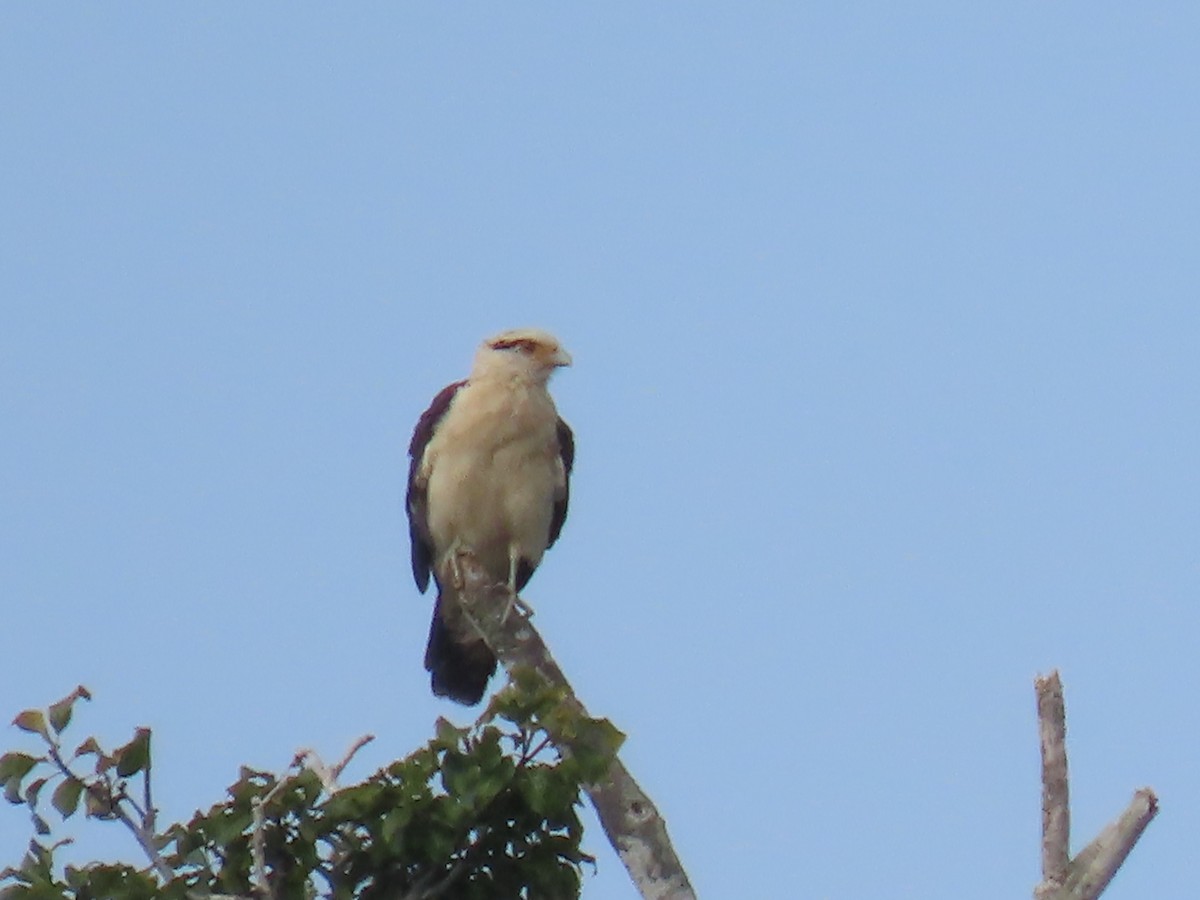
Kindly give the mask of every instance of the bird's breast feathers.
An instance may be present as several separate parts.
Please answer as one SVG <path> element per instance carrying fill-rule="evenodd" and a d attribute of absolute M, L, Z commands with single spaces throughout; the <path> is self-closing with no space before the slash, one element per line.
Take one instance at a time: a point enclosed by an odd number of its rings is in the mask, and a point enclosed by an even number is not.
<path fill-rule="evenodd" d="M 510 384 L 497 385 L 469 383 L 460 389 L 425 449 L 418 474 L 427 484 L 429 530 L 435 545 L 444 552 L 455 544 L 472 549 L 485 567 L 506 574 L 510 548 L 515 547 L 536 566 L 546 548 L 555 501 L 566 489 L 566 472 L 558 449 L 557 412 L 546 390 L 520 390 Z"/>

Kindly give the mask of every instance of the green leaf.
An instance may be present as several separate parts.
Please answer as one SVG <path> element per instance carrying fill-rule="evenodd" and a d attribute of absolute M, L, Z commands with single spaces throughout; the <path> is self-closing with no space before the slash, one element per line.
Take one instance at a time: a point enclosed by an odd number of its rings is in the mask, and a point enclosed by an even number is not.
<path fill-rule="evenodd" d="M 469 732 L 469 728 L 461 728 L 453 725 L 450 721 L 443 717 L 439 717 L 435 726 L 435 738 L 433 743 L 440 749 L 456 749 Z"/>
<path fill-rule="evenodd" d="M 117 760 L 115 756 L 109 756 L 102 753 L 98 753 L 96 759 L 94 767 L 96 775 L 103 775 L 116 764 Z"/>
<path fill-rule="evenodd" d="M 48 881 L 51 876 L 51 868 L 53 864 L 52 848 L 48 848 L 43 846 L 34 839 L 30 841 L 27 855 L 24 860 L 22 867 L 27 875 L 31 876 L 43 881 Z"/>
<path fill-rule="evenodd" d="M 49 718 L 51 727 L 57 732 L 61 732 L 70 722 L 75 702 L 80 699 L 90 699 L 91 695 L 84 686 L 80 685 L 70 694 L 49 707 Z"/>
<path fill-rule="evenodd" d="M 77 757 L 89 754 L 94 754 L 98 756 L 103 755 L 100 747 L 94 736 L 89 736 L 74 750 L 74 756 Z"/>
<path fill-rule="evenodd" d="M 22 730 L 27 732 L 41 735 L 45 739 L 49 740 L 45 717 L 41 710 L 27 709 L 18 714 L 12 723 Z"/>
<path fill-rule="evenodd" d="M 0 757 L 0 781 L 7 781 L 12 778 L 21 779 L 39 762 L 44 759 L 20 752 L 9 752 Z"/>
<path fill-rule="evenodd" d="M 128 777 L 141 771 L 150 769 L 150 739 L 151 731 L 147 728 L 138 728 L 133 739 L 122 747 L 117 749 L 114 754 L 116 761 L 116 769 L 118 777 Z"/>
<path fill-rule="evenodd" d="M 64 878 L 68 886 L 78 893 L 82 892 L 86 889 L 88 878 L 88 871 L 69 864 L 64 866 Z"/>
<path fill-rule="evenodd" d="M 32 819 L 36 833 L 41 836 L 50 835 L 50 827 L 42 817 L 36 813 L 32 813 Z"/>
<path fill-rule="evenodd" d="M 74 699 L 73 697 L 68 697 L 53 704 L 48 708 L 50 726 L 57 732 L 61 732 L 69 723 L 71 718 Z"/>
<path fill-rule="evenodd" d="M 37 800 L 40 792 L 48 780 L 47 778 L 41 778 L 31 782 L 27 787 L 24 795 L 26 803 L 32 808 L 36 806 Z"/>
<path fill-rule="evenodd" d="M 625 739 L 625 735 L 606 719 L 592 719 L 584 717 L 576 725 L 577 731 L 576 738 L 571 744 L 572 752 L 580 767 L 581 780 L 585 783 L 597 783 L 605 777 L 614 758 Z"/>
<path fill-rule="evenodd" d="M 578 789 L 576 785 L 562 778 L 557 771 L 546 767 L 540 766 L 527 771 L 520 783 L 519 788 L 531 810 L 543 818 L 557 819 L 572 806 L 578 795 Z"/>
<path fill-rule="evenodd" d="M 106 818 L 112 815 L 112 801 L 108 790 L 105 786 L 97 784 L 88 789 L 85 794 L 85 808 L 87 817 Z"/>
<path fill-rule="evenodd" d="M 84 786 L 83 782 L 73 777 L 68 777 L 56 788 L 52 796 L 52 805 L 57 809 L 64 819 L 68 818 L 77 811 Z"/>
<path fill-rule="evenodd" d="M 501 770 L 484 771 L 480 773 L 476 790 L 481 802 L 485 804 L 497 796 L 508 786 L 512 779 L 511 772 Z"/>

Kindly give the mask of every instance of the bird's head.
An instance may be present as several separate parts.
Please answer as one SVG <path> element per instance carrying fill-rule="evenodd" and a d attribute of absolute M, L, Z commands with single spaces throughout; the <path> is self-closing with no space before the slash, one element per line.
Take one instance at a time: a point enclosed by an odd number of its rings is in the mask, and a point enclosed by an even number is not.
<path fill-rule="evenodd" d="M 554 336 L 543 330 L 528 328 L 506 331 L 485 340 L 476 354 L 473 375 L 492 374 L 504 374 L 517 377 L 523 376 L 545 383 L 556 368 L 573 364 L 571 357 Z"/>

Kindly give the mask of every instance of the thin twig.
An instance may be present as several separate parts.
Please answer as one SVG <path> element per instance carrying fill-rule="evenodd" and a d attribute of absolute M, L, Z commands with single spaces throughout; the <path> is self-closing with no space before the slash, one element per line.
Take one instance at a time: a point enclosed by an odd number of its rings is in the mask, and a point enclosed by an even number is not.
<path fill-rule="evenodd" d="M 431 900 L 443 895 L 454 883 L 466 868 L 467 858 L 463 857 L 445 875 L 435 881 L 433 869 L 429 871 L 418 879 L 405 894 L 401 895 L 397 900 Z"/>
<path fill-rule="evenodd" d="M 76 775 L 63 759 L 59 745 L 51 740 L 49 744 L 49 757 L 64 776 L 80 782 L 88 793 L 95 797 L 97 791 L 105 791 L 110 814 L 129 829 L 147 856 L 155 870 L 165 883 L 173 880 L 174 872 L 159 853 L 154 840 L 154 833 L 145 823 L 145 815 L 141 814 L 144 822 L 140 823 L 130 816 L 121 805 L 122 800 L 128 802 L 136 809 L 137 805 L 131 798 L 114 795 L 111 785 L 103 784 L 94 778 L 89 781 Z"/>
<path fill-rule="evenodd" d="M 310 748 L 303 748 L 298 751 L 292 764 L 302 766 L 315 773 L 322 785 L 324 792 L 331 795 L 338 790 L 337 780 L 342 771 L 361 747 L 373 740 L 375 736 L 367 734 L 357 739 L 340 762 L 333 766 L 327 765 L 316 751 Z"/>
<path fill-rule="evenodd" d="M 527 746 L 523 749 L 520 765 L 525 765 L 535 759 L 551 743 L 551 739 L 548 735 L 539 742 L 537 747 L 530 752 L 530 748 Z"/>
<path fill-rule="evenodd" d="M 265 806 L 275 798 L 286 786 L 291 777 L 285 773 L 265 795 L 252 799 L 253 823 L 251 837 L 252 859 L 255 883 L 259 892 L 269 898 L 274 896 L 268 877 L 265 846 L 265 835 L 266 825 Z M 324 793 L 332 795 L 338 790 L 337 780 L 343 770 L 359 750 L 374 739 L 374 735 L 367 734 L 360 737 L 354 742 L 338 764 L 332 767 L 327 766 L 315 750 L 308 748 L 298 749 L 288 769 L 307 768 L 317 776 L 321 783 Z"/>
<path fill-rule="evenodd" d="M 332 767 L 332 775 L 334 780 L 340 779 L 342 772 L 361 748 L 375 739 L 374 734 L 365 734 L 357 739 L 351 746 L 343 757 L 341 761 Z"/>
<path fill-rule="evenodd" d="M 144 819 L 146 826 L 152 833 L 155 831 L 157 812 L 153 805 L 152 800 L 150 769 L 149 764 L 143 771 L 145 812 Z"/>
<path fill-rule="evenodd" d="M 154 835 L 136 822 L 118 805 L 113 804 L 113 814 L 128 827 L 150 860 L 155 870 L 166 884 L 174 878 L 174 872 L 161 856 L 154 844 Z"/>
<path fill-rule="evenodd" d="M 114 796 L 115 802 L 125 802 L 144 823 L 147 819 L 146 813 L 136 800 L 131 797 L 125 789 L 125 783 L 118 783 L 118 791 Z"/>
<path fill-rule="evenodd" d="M 271 789 L 261 797 L 254 797 L 251 804 L 252 808 L 253 824 L 251 836 L 252 859 L 254 871 L 254 881 L 260 894 L 269 898 L 274 898 L 274 892 L 269 880 L 266 861 L 265 842 L 266 822 L 264 808 L 271 801 L 284 789 L 289 779 L 285 772 L 284 777 L 278 779 Z M 301 755 L 297 754 L 292 763 L 292 767 L 296 766 L 301 759 Z"/>

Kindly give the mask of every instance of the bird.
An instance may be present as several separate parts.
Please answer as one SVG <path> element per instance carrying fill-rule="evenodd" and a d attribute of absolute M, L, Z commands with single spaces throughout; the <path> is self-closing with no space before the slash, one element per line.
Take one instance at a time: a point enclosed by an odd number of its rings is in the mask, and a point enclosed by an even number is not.
<path fill-rule="evenodd" d="M 559 368 L 572 365 L 572 358 L 553 335 L 538 328 L 508 330 L 485 340 L 478 348 L 468 377 L 442 389 L 419 419 L 412 434 L 406 504 L 410 530 L 412 571 L 418 589 L 424 594 L 432 577 L 438 588 L 424 661 L 434 695 L 468 705 L 479 703 L 496 668 L 496 656 L 460 615 L 446 579 L 457 580 L 459 553 L 470 553 L 491 579 L 508 587 L 511 608 L 549 548 L 557 541 L 566 520 L 575 450 L 573 432 L 559 414 L 547 387 L 550 377 Z"/>

